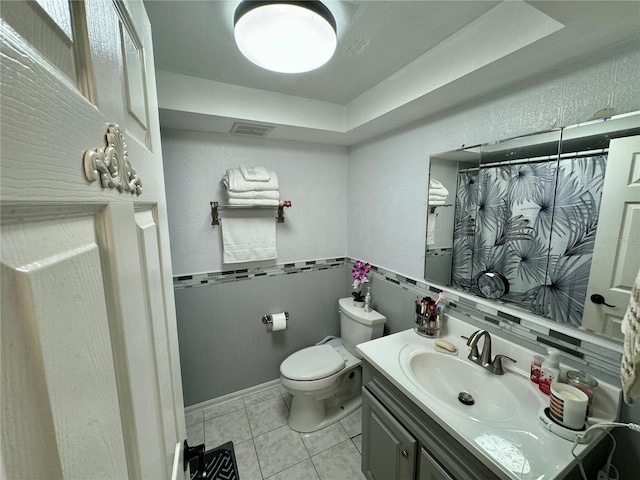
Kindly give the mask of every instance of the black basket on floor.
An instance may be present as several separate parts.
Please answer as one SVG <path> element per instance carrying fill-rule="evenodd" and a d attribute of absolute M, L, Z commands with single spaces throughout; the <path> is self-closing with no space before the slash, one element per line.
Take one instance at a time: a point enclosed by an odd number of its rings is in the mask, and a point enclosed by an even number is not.
<path fill-rule="evenodd" d="M 206 480 L 239 480 L 237 465 L 234 451 L 233 442 L 230 441 L 218 447 L 205 452 Z M 192 479 L 202 477 L 197 477 L 198 471 L 198 458 L 196 457 L 189 462 L 191 475 Z"/>

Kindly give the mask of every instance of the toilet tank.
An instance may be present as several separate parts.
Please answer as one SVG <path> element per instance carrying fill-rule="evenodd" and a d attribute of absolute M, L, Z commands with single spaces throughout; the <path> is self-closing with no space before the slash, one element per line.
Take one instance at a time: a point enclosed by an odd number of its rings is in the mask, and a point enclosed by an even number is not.
<path fill-rule="evenodd" d="M 359 344 L 382 336 L 386 317 L 374 310 L 365 313 L 364 309 L 354 306 L 353 297 L 347 297 L 339 300 L 340 325 L 342 342 L 345 348 L 352 354 L 358 358 L 362 358 L 360 354 L 356 352 L 355 346 Z"/>

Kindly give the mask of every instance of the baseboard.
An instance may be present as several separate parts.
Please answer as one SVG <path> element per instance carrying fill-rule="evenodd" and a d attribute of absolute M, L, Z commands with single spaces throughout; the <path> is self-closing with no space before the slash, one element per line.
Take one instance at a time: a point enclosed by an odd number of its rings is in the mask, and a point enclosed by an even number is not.
<path fill-rule="evenodd" d="M 228 394 L 193 405 L 185 408 L 185 415 L 191 414 L 219 404 L 245 397 L 277 386 L 281 385 L 280 379 L 276 379 L 271 381 Z"/>

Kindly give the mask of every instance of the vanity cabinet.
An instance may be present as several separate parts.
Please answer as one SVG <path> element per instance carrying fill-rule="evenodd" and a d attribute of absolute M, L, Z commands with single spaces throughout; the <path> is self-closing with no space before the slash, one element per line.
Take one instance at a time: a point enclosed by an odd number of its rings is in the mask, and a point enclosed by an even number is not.
<path fill-rule="evenodd" d="M 363 471 L 370 480 L 413 480 L 415 476 L 417 441 L 410 432 L 406 430 L 370 392 L 365 388 L 363 392 L 362 412 L 363 434 L 362 440 L 363 452 Z"/>
<path fill-rule="evenodd" d="M 485 480 L 499 477 L 479 460 L 430 417 L 421 410 L 368 362 L 363 361 L 362 427 L 362 471 L 369 480 Z"/>
<path fill-rule="evenodd" d="M 424 447 L 420 447 L 417 460 L 418 441 L 365 387 L 363 391 L 362 413 L 363 417 L 363 472 L 371 480 L 454 480 L 438 462 Z"/>
<path fill-rule="evenodd" d="M 419 466 L 419 473 L 418 480 L 454 480 L 442 466 L 431 456 L 427 450 L 423 447 L 420 451 Z"/>

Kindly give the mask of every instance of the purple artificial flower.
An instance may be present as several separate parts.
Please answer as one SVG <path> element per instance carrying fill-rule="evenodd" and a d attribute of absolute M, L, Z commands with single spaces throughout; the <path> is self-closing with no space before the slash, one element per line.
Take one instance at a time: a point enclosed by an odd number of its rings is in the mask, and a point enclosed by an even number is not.
<path fill-rule="evenodd" d="M 352 270 L 352 278 L 354 279 L 353 286 L 354 291 L 351 293 L 356 301 L 363 301 L 364 295 L 362 292 L 362 284 L 368 282 L 368 274 L 371 270 L 370 264 L 357 260 L 354 265 L 354 267 Z"/>

